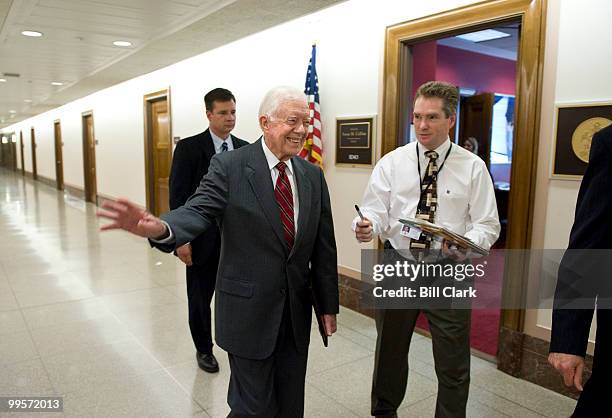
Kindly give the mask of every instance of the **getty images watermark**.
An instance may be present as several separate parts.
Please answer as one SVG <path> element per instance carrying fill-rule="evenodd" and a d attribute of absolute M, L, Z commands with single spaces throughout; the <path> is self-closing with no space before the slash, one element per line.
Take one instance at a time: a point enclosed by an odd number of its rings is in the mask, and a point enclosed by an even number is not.
<path fill-rule="evenodd" d="M 439 250 L 430 250 L 422 257 L 405 250 L 386 249 L 382 250 L 362 250 L 361 258 L 362 288 L 360 303 L 365 309 L 435 309 L 439 308 L 466 309 L 546 309 L 554 308 L 575 309 L 589 309 L 596 305 L 600 308 L 612 309 L 612 281 L 608 279 L 612 273 L 612 250 L 565 250 L 561 249 L 513 250 L 500 249 L 492 250 L 488 256 L 477 257 L 473 256 L 460 260 L 453 260 Z M 520 275 L 509 276 L 508 271 L 521 271 Z M 502 297 L 503 288 L 509 291 Z M 515 266 L 514 270 L 509 270 L 507 266 Z"/>
<path fill-rule="evenodd" d="M 466 280 L 471 281 L 476 278 L 483 278 L 486 273 L 486 260 L 481 264 L 471 264 L 456 263 L 449 260 L 442 262 L 423 262 L 405 260 L 386 263 L 374 264 L 372 268 L 372 278 L 377 284 L 373 290 L 373 297 L 378 298 L 441 298 L 476 298 L 478 291 L 475 286 L 470 285 L 464 288 L 455 285 Z M 407 282 L 411 285 L 400 285 L 399 287 L 386 288 L 379 282 L 392 280 Z M 423 284 L 416 286 L 412 285 L 419 280 Z M 449 284 L 440 286 L 444 280 Z"/>

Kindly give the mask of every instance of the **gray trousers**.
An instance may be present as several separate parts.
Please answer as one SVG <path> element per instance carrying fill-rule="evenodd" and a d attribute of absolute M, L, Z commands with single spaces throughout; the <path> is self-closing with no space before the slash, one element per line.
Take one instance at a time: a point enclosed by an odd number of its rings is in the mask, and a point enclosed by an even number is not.
<path fill-rule="evenodd" d="M 428 320 L 431 333 L 436 376 L 438 380 L 438 388 L 435 418 L 462 418 L 466 416 L 466 406 L 469 392 L 470 372 L 470 344 L 469 340 L 471 309 L 422 309 Z M 416 309 L 381 309 L 376 311 L 377 338 L 372 389 L 372 401 L 371 412 L 373 416 L 395 417 L 397 409 L 405 396 L 409 372 L 408 353 L 418 314 L 422 310 Z"/>

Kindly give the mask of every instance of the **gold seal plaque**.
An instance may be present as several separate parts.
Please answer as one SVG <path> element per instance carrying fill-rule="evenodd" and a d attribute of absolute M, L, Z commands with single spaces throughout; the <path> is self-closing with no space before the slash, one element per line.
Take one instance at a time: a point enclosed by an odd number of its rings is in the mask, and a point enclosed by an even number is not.
<path fill-rule="evenodd" d="M 612 124 L 612 120 L 602 117 L 592 117 L 579 124 L 573 133 L 572 138 L 572 148 L 575 155 L 581 160 L 586 163 L 588 163 L 592 137 L 598 131 Z"/>

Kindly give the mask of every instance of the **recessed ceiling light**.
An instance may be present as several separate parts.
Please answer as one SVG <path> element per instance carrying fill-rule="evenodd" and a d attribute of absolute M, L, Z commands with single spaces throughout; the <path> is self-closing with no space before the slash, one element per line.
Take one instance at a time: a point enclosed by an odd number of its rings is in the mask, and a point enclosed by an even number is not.
<path fill-rule="evenodd" d="M 3 78 L 0 78 L 0 82 L 7 82 L 7 80 Z"/>
<path fill-rule="evenodd" d="M 30 99 L 24 99 L 24 102 L 27 103 L 32 103 L 32 100 Z"/>
<path fill-rule="evenodd" d="M 55 82 L 51 82 L 51 85 L 56 86 L 61 86 L 65 83 L 61 82 L 53 81 Z"/>
<path fill-rule="evenodd" d="M 480 31 L 459 35 L 455 37 L 474 42 L 481 42 L 508 37 L 512 36 L 507 33 L 496 30 L 491 29 L 488 29 Z"/>
<path fill-rule="evenodd" d="M 30 37 L 42 37 L 43 35 L 43 33 L 36 31 L 29 30 L 25 30 L 21 32 L 22 35 Z"/>
<path fill-rule="evenodd" d="M 132 43 L 128 41 L 120 40 L 118 40 L 113 42 L 113 45 L 121 47 L 128 47 L 132 45 Z"/>
<path fill-rule="evenodd" d="M 18 113 L 14 110 L 9 110 L 9 113 L 13 114 Z"/>

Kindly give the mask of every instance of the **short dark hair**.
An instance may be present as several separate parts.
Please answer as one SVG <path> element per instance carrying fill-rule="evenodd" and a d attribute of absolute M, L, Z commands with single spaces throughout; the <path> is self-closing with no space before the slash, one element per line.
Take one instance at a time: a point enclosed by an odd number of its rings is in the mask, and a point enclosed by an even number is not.
<path fill-rule="evenodd" d="M 212 111 L 214 106 L 214 102 L 218 101 L 221 102 L 233 101 L 236 102 L 235 98 L 231 91 L 223 88 L 215 88 L 207 93 L 204 97 L 205 107 L 207 111 Z"/>
<path fill-rule="evenodd" d="M 456 113 L 457 106 L 459 98 L 459 89 L 451 83 L 440 81 L 430 81 L 421 85 L 418 89 L 415 96 L 415 102 L 419 97 L 432 98 L 439 98 L 443 100 L 443 109 L 447 118 Z"/>

